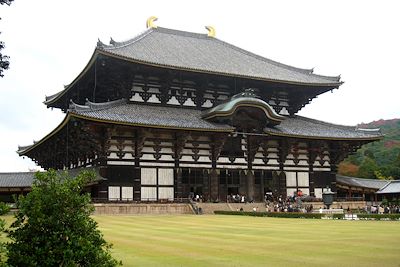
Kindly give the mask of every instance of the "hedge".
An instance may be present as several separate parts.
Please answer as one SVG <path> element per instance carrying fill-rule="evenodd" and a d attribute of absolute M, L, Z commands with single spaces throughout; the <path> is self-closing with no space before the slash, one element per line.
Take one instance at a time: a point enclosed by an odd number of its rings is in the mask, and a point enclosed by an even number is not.
<path fill-rule="evenodd" d="M 357 217 L 360 219 L 366 219 L 384 220 L 400 220 L 400 214 L 357 214 Z"/>
<path fill-rule="evenodd" d="M 321 219 L 326 214 L 312 213 L 304 213 L 292 212 L 288 213 L 282 212 L 255 212 L 235 211 L 214 211 L 215 214 L 224 215 L 235 215 L 246 216 L 265 217 L 269 217 L 290 218 L 306 218 Z"/>
<path fill-rule="evenodd" d="M 329 214 L 313 213 L 283 212 L 256 212 L 234 211 L 214 211 L 215 214 L 222 215 L 234 215 L 245 216 L 264 217 L 268 217 L 291 218 L 305 218 L 320 219 L 325 216 L 330 217 L 334 219 L 344 219 L 345 215 L 343 214 Z M 373 220 L 400 220 L 400 214 L 356 214 L 358 219 Z"/>

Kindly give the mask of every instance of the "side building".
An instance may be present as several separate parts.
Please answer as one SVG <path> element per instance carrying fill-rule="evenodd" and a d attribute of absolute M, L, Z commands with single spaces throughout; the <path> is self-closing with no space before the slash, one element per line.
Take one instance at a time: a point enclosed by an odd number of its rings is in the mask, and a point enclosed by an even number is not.
<path fill-rule="evenodd" d="M 207 35 L 157 27 L 150 23 L 150 27 L 143 33 L 128 41 L 118 43 L 112 39 L 108 46 L 99 41 L 90 61 L 74 81 L 57 94 L 47 97 L 45 103 L 49 107 L 62 109 L 66 114 L 64 120 L 49 134 L 32 145 L 18 148 L 19 155 L 29 157 L 45 169 L 73 169 L 96 167 L 103 180 L 91 187 L 92 197 L 99 200 L 150 201 L 177 201 L 193 194 L 200 194 L 205 201 L 225 201 L 228 195 L 237 194 L 246 196 L 247 200 L 262 201 L 266 192 L 286 196 L 300 190 L 305 194 L 320 197 L 324 187 L 329 186 L 335 191 L 337 166 L 344 158 L 364 144 L 382 138 L 380 131 L 333 124 L 296 115 L 299 110 L 320 94 L 337 89 L 342 83 L 339 76 L 335 77 L 314 74 L 312 69 L 299 69 L 254 54 L 215 38 L 212 30 Z"/>

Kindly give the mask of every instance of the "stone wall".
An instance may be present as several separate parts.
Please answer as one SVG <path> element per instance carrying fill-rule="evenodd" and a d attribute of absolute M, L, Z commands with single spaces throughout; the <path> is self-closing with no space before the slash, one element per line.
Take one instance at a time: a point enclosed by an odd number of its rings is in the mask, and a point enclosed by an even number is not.
<path fill-rule="evenodd" d="M 244 211 L 253 211 L 253 208 L 255 208 L 260 212 L 265 212 L 265 204 L 263 203 L 196 203 L 197 207 L 202 209 L 202 213 L 205 214 L 214 214 L 214 211 L 218 210 L 219 211 L 233 211 L 240 210 L 241 207 Z"/>
<path fill-rule="evenodd" d="M 188 204 L 173 203 L 171 204 L 135 204 L 113 203 L 108 203 L 106 204 L 94 204 L 95 209 L 94 214 L 97 215 L 103 214 L 108 215 L 133 215 L 138 214 L 136 215 L 145 214 L 194 214 L 192 207 Z"/>

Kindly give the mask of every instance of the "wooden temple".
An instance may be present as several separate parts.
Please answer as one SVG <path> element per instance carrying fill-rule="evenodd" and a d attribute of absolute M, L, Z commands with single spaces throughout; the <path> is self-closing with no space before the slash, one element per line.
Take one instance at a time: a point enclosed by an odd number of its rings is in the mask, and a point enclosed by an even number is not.
<path fill-rule="evenodd" d="M 201 194 L 204 201 L 225 201 L 230 194 L 244 195 L 248 201 L 262 201 L 266 192 L 276 195 L 288 196 L 301 189 L 304 194 L 320 197 L 324 187 L 329 186 L 336 191 L 335 178 L 338 163 L 365 143 L 381 139 L 379 130 L 360 129 L 356 127 L 337 125 L 296 115 L 299 110 L 320 94 L 337 89 L 342 83 L 339 76 L 325 76 L 314 74 L 312 69 L 300 69 L 265 58 L 220 40 L 212 34 L 202 34 L 157 27 L 151 22 L 147 30 L 132 39 L 122 42 L 111 39 L 109 46 L 99 41 L 89 62 L 75 79 L 60 92 L 46 98 L 45 103 L 48 107 L 62 109 L 65 113 L 65 119 L 55 129 L 42 139 L 29 146 L 19 147 L 19 155 L 29 157 L 45 169 L 63 169 L 96 168 L 103 179 L 91 188 L 92 198 L 107 201 L 175 201 L 186 198 L 191 194 Z"/>

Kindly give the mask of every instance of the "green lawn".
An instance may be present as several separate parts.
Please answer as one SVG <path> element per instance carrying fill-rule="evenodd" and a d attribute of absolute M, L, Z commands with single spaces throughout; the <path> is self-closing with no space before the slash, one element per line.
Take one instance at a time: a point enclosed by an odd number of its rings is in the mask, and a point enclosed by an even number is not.
<path fill-rule="evenodd" d="M 114 244 L 113 255 L 118 259 L 122 260 L 125 266 L 306 266 L 400 266 L 400 222 L 386 221 L 356 221 L 270 218 L 238 216 L 225 216 L 221 215 L 207 216 L 183 215 L 181 216 L 94 216 L 105 236 L 106 240 Z"/>

